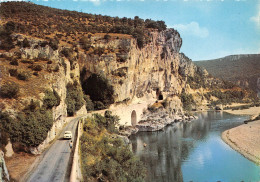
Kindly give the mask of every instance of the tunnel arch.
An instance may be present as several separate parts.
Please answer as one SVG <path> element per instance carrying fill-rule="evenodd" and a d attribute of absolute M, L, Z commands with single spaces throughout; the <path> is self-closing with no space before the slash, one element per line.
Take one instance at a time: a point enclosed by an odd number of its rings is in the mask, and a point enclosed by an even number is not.
<path fill-rule="evenodd" d="M 158 100 L 163 100 L 163 95 L 161 93 L 158 98 Z"/>
<path fill-rule="evenodd" d="M 131 114 L 131 122 L 132 126 L 136 126 L 137 122 L 137 117 L 136 112 L 134 109 Z"/>

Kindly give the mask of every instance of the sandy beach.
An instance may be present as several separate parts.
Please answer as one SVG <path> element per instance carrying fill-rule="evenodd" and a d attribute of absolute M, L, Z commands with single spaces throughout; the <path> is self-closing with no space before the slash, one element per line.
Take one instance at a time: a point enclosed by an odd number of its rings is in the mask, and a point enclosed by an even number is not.
<path fill-rule="evenodd" d="M 241 115 L 245 115 L 256 116 L 257 114 L 257 117 L 260 113 L 260 107 L 249 107 L 251 108 L 240 110 L 224 110 L 224 111 L 229 113 L 232 114 Z"/>
<path fill-rule="evenodd" d="M 234 128 L 227 130 L 222 133 L 222 139 L 231 147 L 235 150 L 237 151 L 250 160 L 254 162 L 259 165 L 260 165 L 260 120 L 256 120 L 258 121 L 249 122 L 248 124 L 244 124 Z M 246 115 L 250 115 L 253 117 L 259 115 L 260 111 L 260 107 L 252 107 L 252 108 L 241 110 L 227 110 L 226 112 L 233 114 Z"/>

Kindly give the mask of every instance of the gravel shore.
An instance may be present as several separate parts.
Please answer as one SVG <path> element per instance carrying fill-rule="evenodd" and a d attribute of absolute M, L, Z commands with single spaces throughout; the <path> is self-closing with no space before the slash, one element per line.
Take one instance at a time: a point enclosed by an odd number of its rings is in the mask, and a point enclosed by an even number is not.
<path fill-rule="evenodd" d="M 260 120 L 256 120 L 258 121 L 249 122 L 248 124 L 244 124 L 234 128 L 227 130 L 222 133 L 222 139 L 231 147 L 235 150 L 237 151 L 250 160 L 254 162 L 259 165 L 260 165 Z M 233 111 L 229 110 L 228 112 L 234 114 L 244 114 L 253 116 L 258 115 L 260 111 L 260 107 L 252 107 L 254 108 L 244 109 L 246 110 Z"/>

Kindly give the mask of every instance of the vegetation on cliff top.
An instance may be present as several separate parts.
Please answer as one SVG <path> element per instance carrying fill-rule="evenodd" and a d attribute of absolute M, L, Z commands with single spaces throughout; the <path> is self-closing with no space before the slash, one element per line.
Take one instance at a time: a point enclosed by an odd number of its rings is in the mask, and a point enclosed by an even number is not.
<path fill-rule="evenodd" d="M 13 21 L 11 23 L 15 32 L 24 33 L 28 34 L 32 36 L 44 38 L 47 35 L 53 34 L 55 32 L 70 34 L 75 34 L 76 32 L 89 33 L 113 33 L 128 34 L 132 36 L 137 39 L 138 46 L 141 48 L 148 40 L 148 33 L 147 29 L 151 28 L 160 31 L 165 30 L 167 26 L 166 26 L 164 21 L 156 21 L 149 19 L 144 20 L 135 15 L 134 19 L 124 17 L 124 18 L 104 16 L 100 15 L 96 15 L 78 12 L 74 11 L 62 10 L 48 7 L 25 2 L 2 2 L 0 8 L 0 13 L 1 17 L 8 21 L 9 20 Z"/>
<path fill-rule="evenodd" d="M 84 181 L 111 181 L 130 182 L 134 181 L 138 182 L 144 181 L 145 173 L 145 169 L 141 161 L 132 153 L 127 145 L 123 142 L 121 138 L 113 133 L 118 130 L 115 128 L 115 124 L 118 123 L 118 117 L 112 115 L 110 111 L 106 111 L 105 115 L 103 116 L 96 114 L 91 118 L 85 119 L 83 127 L 84 132 L 80 139 L 80 143 L 82 159 L 82 169 L 83 173 Z"/>

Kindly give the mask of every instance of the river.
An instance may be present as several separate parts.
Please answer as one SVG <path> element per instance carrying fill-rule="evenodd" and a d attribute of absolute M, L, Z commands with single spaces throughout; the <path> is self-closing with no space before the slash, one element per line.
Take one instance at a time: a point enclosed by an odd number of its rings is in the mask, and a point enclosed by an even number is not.
<path fill-rule="evenodd" d="M 133 152 L 143 161 L 147 168 L 147 182 L 168 182 L 191 181 L 195 182 L 206 181 L 219 181 L 223 182 L 230 181 L 243 181 L 260 182 L 260 167 L 253 163 L 231 148 L 221 139 L 221 133 L 226 130 L 242 124 L 249 117 L 233 115 L 223 112 L 205 112 L 203 113 L 198 113 L 198 119 L 187 123 L 180 122 L 168 127 L 163 131 L 153 132 L 140 132 L 130 138 L 131 139 Z M 143 143 L 147 143 L 146 147 L 144 147 Z"/>

